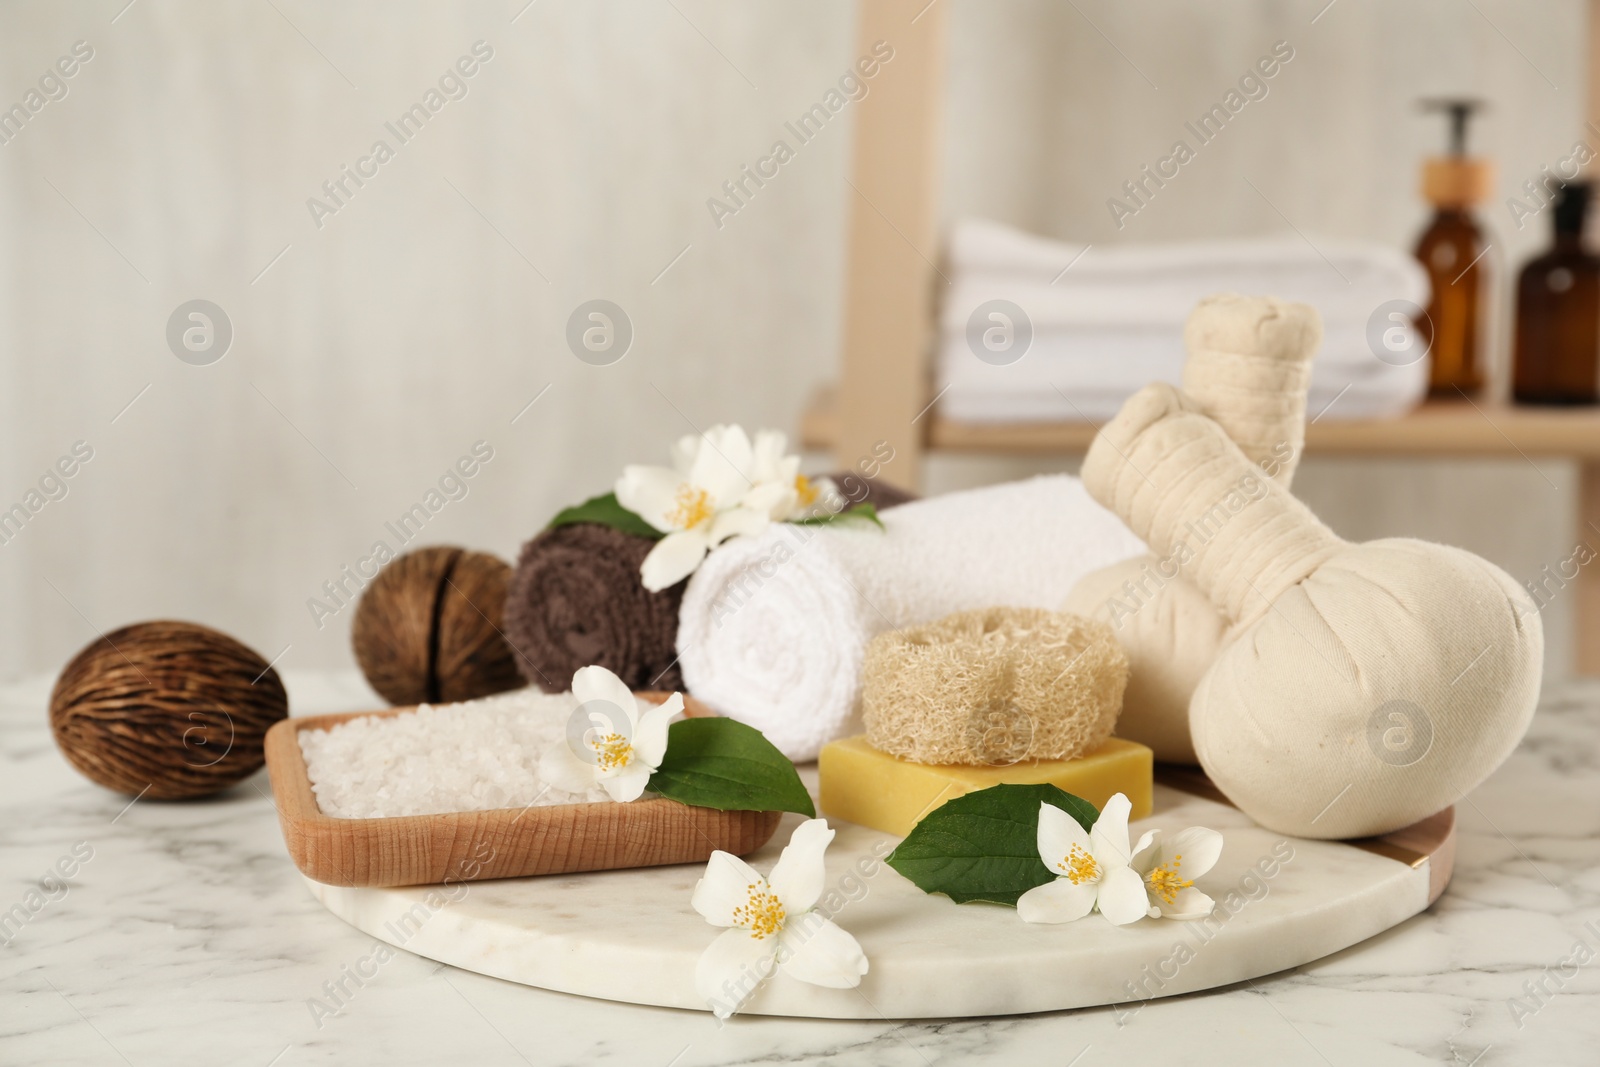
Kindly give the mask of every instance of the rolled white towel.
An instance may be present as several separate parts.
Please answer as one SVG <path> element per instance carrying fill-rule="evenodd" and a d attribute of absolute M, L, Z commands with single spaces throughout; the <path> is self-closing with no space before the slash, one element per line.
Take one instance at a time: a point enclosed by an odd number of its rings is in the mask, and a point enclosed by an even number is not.
<path fill-rule="evenodd" d="M 809 528 L 780 523 L 758 537 L 733 540 L 712 552 L 689 581 L 680 610 L 677 646 L 687 690 L 717 711 L 756 727 L 792 760 L 813 760 L 824 743 L 849 733 L 855 713 L 866 643 L 879 632 L 934 620 L 952 612 L 996 605 L 1056 608 L 1084 574 L 1146 551 L 1121 522 L 1089 497 L 1076 477 L 1052 475 L 907 503 L 883 514 L 884 530 L 856 521 Z"/>

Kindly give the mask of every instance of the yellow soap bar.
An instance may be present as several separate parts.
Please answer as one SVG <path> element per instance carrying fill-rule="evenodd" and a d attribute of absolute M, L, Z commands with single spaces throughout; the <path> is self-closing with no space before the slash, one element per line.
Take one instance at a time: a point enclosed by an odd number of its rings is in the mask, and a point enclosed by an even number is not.
<path fill-rule="evenodd" d="M 1151 813 L 1153 786 L 1153 753 L 1148 747 L 1113 736 L 1094 751 L 1076 759 L 1028 761 L 1003 766 L 921 765 L 885 753 L 869 744 L 864 735 L 828 743 L 819 754 L 820 806 L 825 815 L 905 837 L 922 817 L 950 799 L 999 784 L 1052 784 L 1101 808 L 1117 792 L 1125 793 L 1132 805 L 1131 819 L 1143 818 Z"/>

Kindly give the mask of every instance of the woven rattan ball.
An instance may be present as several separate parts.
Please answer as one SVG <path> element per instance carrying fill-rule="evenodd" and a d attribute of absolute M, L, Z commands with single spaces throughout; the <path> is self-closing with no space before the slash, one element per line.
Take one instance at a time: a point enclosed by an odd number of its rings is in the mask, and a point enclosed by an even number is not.
<path fill-rule="evenodd" d="M 51 696 L 50 719 L 57 744 L 71 764 L 96 783 L 122 793 L 156 799 L 187 799 L 211 794 L 242 781 L 263 765 L 263 739 L 270 726 L 288 716 L 287 696 L 278 675 L 261 656 L 229 636 L 200 625 L 172 620 L 134 624 L 106 635 L 81 650 L 62 671 Z"/>
<path fill-rule="evenodd" d="M 915 762 L 933 764 L 1004 765 L 1026 760 L 1074 758 L 1098 747 L 1113 731 L 1128 678 L 1129 662 L 1107 625 L 1081 617 L 1038 609 L 996 607 L 953 614 L 930 624 L 884 633 L 871 640 L 865 657 L 862 707 L 868 741 L 881 750 Z"/>
<path fill-rule="evenodd" d="M 375 691 L 394 705 L 463 701 L 521 687 L 524 683 L 516 667 L 513 650 L 502 633 L 502 616 L 511 567 L 496 556 L 451 546 L 432 546 L 406 553 L 388 564 L 362 593 L 352 626 L 352 644 L 358 664 Z"/>

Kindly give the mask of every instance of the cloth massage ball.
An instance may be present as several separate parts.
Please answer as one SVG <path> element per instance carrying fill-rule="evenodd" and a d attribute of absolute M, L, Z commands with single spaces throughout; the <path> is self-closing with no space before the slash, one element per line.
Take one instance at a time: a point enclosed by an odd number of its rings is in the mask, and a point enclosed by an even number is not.
<path fill-rule="evenodd" d="M 1488 776 L 1513 750 L 1528 726 L 1538 697 L 1543 657 L 1542 625 L 1534 605 L 1509 575 L 1481 558 L 1456 548 L 1400 537 L 1360 544 L 1343 541 L 1245 455 L 1222 428 L 1180 391 L 1160 383 L 1139 391 L 1096 437 L 1081 472 L 1089 492 L 1147 542 L 1156 557 L 1183 556 L 1185 576 L 1206 596 L 1206 610 L 1234 621 L 1189 704 L 1189 725 L 1198 761 L 1228 798 L 1262 826 L 1297 836 L 1336 839 L 1381 834 L 1407 826 L 1452 804 Z M 1203 538 L 1194 525 L 1208 515 Z"/>
<path fill-rule="evenodd" d="M 1288 489 L 1302 453 L 1312 361 L 1323 337 L 1320 317 L 1313 307 L 1268 297 L 1221 294 L 1203 299 L 1188 317 L 1183 334 L 1187 356 L 1182 372 L 1183 392 L 1195 409 L 1210 417 L 1266 477 Z M 1131 659 L 1131 672 L 1118 729 L 1119 735 L 1148 745 L 1163 762 L 1196 763 L 1189 725 L 1189 703 L 1198 683 L 1227 639 L 1231 622 L 1183 572 L 1182 560 L 1173 556 L 1142 555 L 1093 572 L 1075 586 L 1061 610 L 1094 618 L 1109 625 Z"/>

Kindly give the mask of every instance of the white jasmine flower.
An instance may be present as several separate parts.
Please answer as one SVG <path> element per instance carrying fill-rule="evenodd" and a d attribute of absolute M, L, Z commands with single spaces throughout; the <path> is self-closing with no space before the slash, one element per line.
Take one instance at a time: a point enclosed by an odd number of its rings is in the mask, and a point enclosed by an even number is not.
<path fill-rule="evenodd" d="M 1143 877 L 1129 865 L 1135 852 L 1144 850 L 1154 836 L 1148 833 L 1140 840 L 1138 851 L 1129 849 L 1128 820 L 1132 803 L 1120 792 L 1107 802 L 1091 830 L 1087 834 L 1074 818 L 1055 806 L 1041 803 L 1036 840 L 1041 861 L 1058 877 L 1023 894 L 1016 905 L 1020 919 L 1035 923 L 1066 923 L 1099 910 L 1113 925 L 1127 925 L 1149 914 L 1149 902 Z"/>
<path fill-rule="evenodd" d="M 557 744 L 542 755 L 538 772 L 548 785 L 573 793 L 584 793 L 596 783 L 616 802 L 637 800 L 665 755 L 670 721 L 683 710 L 683 696 L 675 693 L 659 706 L 639 700 L 614 673 L 598 665 L 581 668 L 574 675 L 571 690 L 591 722 L 576 750 L 572 743 Z"/>
<path fill-rule="evenodd" d="M 830 988 L 855 988 L 868 970 L 868 961 L 855 938 L 814 909 L 824 887 L 824 852 L 836 833 L 822 819 L 812 819 L 797 827 L 767 879 L 739 858 L 723 851 L 715 851 L 693 893 L 692 906 L 711 924 L 726 928 L 700 956 L 695 977 L 697 991 L 721 1019 L 730 1016 L 764 979 L 778 969 L 803 982 Z"/>
<path fill-rule="evenodd" d="M 799 455 L 785 455 L 786 436 L 778 431 L 764 430 L 757 433 L 753 448 L 753 474 L 754 486 L 746 497 L 745 506 L 762 511 L 774 521 L 791 521 L 838 511 L 842 498 L 830 478 L 811 479 L 799 473 Z"/>
<path fill-rule="evenodd" d="M 1214 905 L 1212 898 L 1194 887 L 1194 880 L 1207 874 L 1220 856 L 1223 840 L 1220 832 L 1202 827 L 1190 827 L 1173 836 L 1169 842 L 1161 837 L 1161 831 L 1152 831 L 1142 838 L 1130 864 L 1143 880 L 1148 898 L 1150 916 L 1184 920 L 1200 919 L 1212 913 Z"/>
<path fill-rule="evenodd" d="M 760 533 L 770 522 L 770 509 L 746 505 L 746 497 L 755 488 L 753 448 L 741 427 L 717 425 L 703 435 L 682 437 L 673 448 L 674 468 L 628 465 L 614 487 L 618 503 L 667 535 L 656 543 L 641 565 L 643 587 L 653 592 L 668 588 L 692 574 L 709 550 L 732 536 Z"/>

